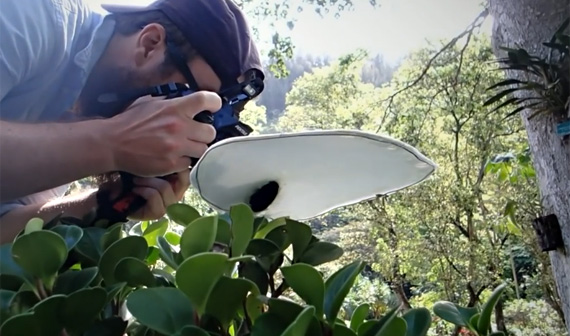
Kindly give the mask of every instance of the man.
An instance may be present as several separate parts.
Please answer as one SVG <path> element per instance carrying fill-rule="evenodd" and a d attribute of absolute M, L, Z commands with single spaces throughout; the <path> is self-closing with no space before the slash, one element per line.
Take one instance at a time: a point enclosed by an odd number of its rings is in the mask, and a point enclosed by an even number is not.
<path fill-rule="evenodd" d="M 105 6 L 110 15 L 102 15 L 89 9 L 81 0 L 2 0 L 0 7 L 0 157 L 0 243 L 10 242 L 32 217 L 40 217 L 47 221 L 62 212 L 67 216 L 82 217 L 97 205 L 97 190 L 78 195 L 61 197 L 70 183 L 84 177 L 122 171 L 136 175 L 133 192 L 147 200 L 145 207 L 130 218 L 142 220 L 156 219 L 164 215 L 167 206 L 180 200 L 189 185 L 190 157 L 199 158 L 216 135 L 213 126 L 192 120 L 195 115 L 204 110 L 215 112 L 221 107 L 221 100 L 215 92 L 234 85 L 249 68 L 261 69 L 258 51 L 252 40 L 244 15 L 231 0 L 160 0 L 143 9 L 131 7 Z M 134 89 L 163 84 L 167 82 L 185 82 L 198 92 L 185 97 L 172 99 L 142 97 L 133 103 L 125 95 Z M 123 98 L 107 105 L 105 99 L 111 93 Z M 170 182 L 154 177 L 175 174 L 176 180 Z M 120 183 L 115 183 L 115 193 L 120 192 Z"/>

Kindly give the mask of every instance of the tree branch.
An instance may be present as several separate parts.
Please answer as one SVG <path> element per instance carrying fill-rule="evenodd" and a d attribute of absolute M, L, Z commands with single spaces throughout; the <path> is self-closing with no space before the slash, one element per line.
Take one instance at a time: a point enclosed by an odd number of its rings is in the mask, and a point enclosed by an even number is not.
<path fill-rule="evenodd" d="M 468 231 L 460 224 L 458 220 L 451 218 L 450 222 L 467 238 L 470 239 L 470 236 Z"/>
<path fill-rule="evenodd" d="M 464 48 L 465 49 L 470 39 L 471 35 L 476 28 L 480 27 L 489 13 L 486 7 L 473 21 L 464 31 L 452 39 L 430 58 L 423 69 L 419 76 L 414 80 L 392 94 L 387 98 L 380 101 L 381 102 L 389 101 L 387 109 L 391 106 L 394 99 L 397 95 L 411 88 L 420 82 L 425 76 L 431 67 L 433 63 L 443 52 L 452 47 L 456 44 L 458 40 L 467 35 L 469 35 L 468 40 Z"/>

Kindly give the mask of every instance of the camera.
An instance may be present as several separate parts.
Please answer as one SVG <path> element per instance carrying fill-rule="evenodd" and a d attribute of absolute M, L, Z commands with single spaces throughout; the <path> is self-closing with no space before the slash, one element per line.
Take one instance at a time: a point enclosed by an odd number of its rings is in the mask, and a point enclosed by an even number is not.
<path fill-rule="evenodd" d="M 258 96 L 264 89 L 263 75 L 259 70 L 253 69 L 244 73 L 244 80 L 218 93 L 222 100 L 222 108 L 214 113 L 207 111 L 201 111 L 193 119 L 199 122 L 211 124 L 216 129 L 216 137 L 208 146 L 228 138 L 239 136 L 246 136 L 253 132 L 252 128 L 239 120 L 239 114 L 245 108 L 246 103 Z M 117 199 L 109 204 L 105 193 L 101 193 L 98 199 L 97 217 L 106 218 L 112 222 L 126 221 L 126 216 L 141 208 L 146 203 L 145 199 L 132 193 L 133 175 L 125 172 L 119 172 L 123 183 L 123 192 Z M 166 100 L 186 96 L 195 92 L 187 84 L 177 83 L 168 83 L 151 87 L 132 95 L 134 99 L 148 94 L 155 97 L 165 96 Z M 101 100 L 116 101 L 113 96 L 102 96 Z M 191 167 L 195 166 L 200 158 L 191 158 Z M 169 176 L 162 177 L 168 180 Z"/>
<path fill-rule="evenodd" d="M 257 70 L 253 69 L 245 73 L 245 80 L 219 93 L 222 100 L 222 108 L 215 113 L 208 111 L 202 111 L 193 118 L 197 121 L 210 124 L 216 129 L 216 138 L 210 145 L 228 138 L 238 136 L 246 136 L 253 132 L 252 128 L 239 120 L 239 114 L 243 109 L 246 103 L 256 97 L 263 91 L 264 87 L 263 78 Z M 164 96 L 168 99 L 190 95 L 195 92 L 186 84 L 174 83 L 169 83 L 162 85 L 153 87 L 150 94 L 153 96 Z"/>

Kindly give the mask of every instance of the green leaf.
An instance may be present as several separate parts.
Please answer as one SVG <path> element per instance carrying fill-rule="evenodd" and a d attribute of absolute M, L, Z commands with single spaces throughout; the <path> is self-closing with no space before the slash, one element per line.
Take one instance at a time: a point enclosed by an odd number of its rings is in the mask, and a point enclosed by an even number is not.
<path fill-rule="evenodd" d="M 225 220 L 221 218 L 218 218 L 218 227 L 217 229 L 215 241 L 222 244 L 229 246 L 231 242 L 232 238 L 231 228 L 230 223 Z"/>
<path fill-rule="evenodd" d="M 126 286 L 126 282 L 117 282 L 112 285 L 104 287 L 107 293 L 107 299 L 106 303 L 110 303 L 113 299 L 118 298 L 118 294 L 122 291 L 123 291 Z"/>
<path fill-rule="evenodd" d="M 283 227 L 278 227 L 269 232 L 266 236 L 265 239 L 271 241 L 277 245 L 282 252 L 286 250 L 291 244 L 291 241 L 286 228 L 285 226 L 281 226 Z"/>
<path fill-rule="evenodd" d="M 58 271 L 63 265 L 67 257 L 67 247 L 63 238 L 54 232 L 44 230 L 32 232 L 19 237 L 15 240 L 12 246 L 12 254 L 14 261 L 24 269 L 28 273 L 43 280 L 47 287 L 51 289 L 54 278 Z"/>
<path fill-rule="evenodd" d="M 292 322 L 301 312 L 303 310 L 303 306 L 295 302 L 291 301 L 287 299 L 273 298 L 269 298 L 267 303 L 269 307 L 268 311 L 277 315 L 281 318 L 288 323 Z"/>
<path fill-rule="evenodd" d="M 260 299 L 265 299 L 269 307 L 268 312 L 275 315 L 283 322 L 285 327 L 286 327 L 293 323 L 296 318 L 300 315 L 304 307 L 294 302 L 287 299 L 270 298 L 260 297 Z M 308 328 L 309 329 L 306 335 L 319 336 L 323 334 L 321 328 L 322 330 L 320 319 L 317 319 L 314 313 Z M 281 329 L 285 331 L 285 328 Z M 276 332 L 275 334 L 280 334 Z"/>
<path fill-rule="evenodd" d="M 269 223 L 268 219 L 264 217 L 255 217 L 254 221 L 253 230 L 254 233 L 258 231 L 261 228 L 265 226 Z"/>
<path fill-rule="evenodd" d="M 89 260 L 94 264 L 98 264 L 100 259 L 103 252 L 102 246 L 101 242 L 106 230 L 102 228 L 96 227 L 89 227 L 83 229 L 83 235 L 82 237 L 75 247 L 75 251 L 85 258 Z"/>
<path fill-rule="evenodd" d="M 349 328 L 345 325 L 340 325 L 342 324 L 335 323 L 334 328 L 333 326 L 333 331 L 332 335 L 335 336 L 357 336 L 357 333 L 350 328 Z"/>
<path fill-rule="evenodd" d="M 312 238 L 312 233 L 310 227 L 306 224 L 296 221 L 290 219 L 286 219 L 286 228 L 288 236 L 293 246 L 293 262 L 298 262 L 305 250 L 309 245 Z"/>
<path fill-rule="evenodd" d="M 45 335 L 59 335 L 64 328 L 64 324 L 59 317 L 60 313 L 65 307 L 67 297 L 64 295 L 53 295 L 39 302 L 33 308 L 34 316 L 38 324 L 41 325 L 42 331 Z"/>
<path fill-rule="evenodd" d="M 475 314 L 470 318 L 469 323 L 467 327 L 470 330 L 478 334 L 477 329 L 478 322 L 480 317 L 480 313 L 476 313 L 478 314 Z M 485 332 L 484 335 L 485 335 L 489 332 Z"/>
<path fill-rule="evenodd" d="M 211 335 L 202 329 L 196 326 L 186 326 L 173 336 L 209 336 Z"/>
<path fill-rule="evenodd" d="M 323 309 L 325 289 L 324 281 L 318 271 L 310 265 L 301 263 L 297 263 L 290 266 L 285 266 L 280 269 L 287 283 L 295 292 L 302 299 L 309 305 L 311 305 L 315 307 L 317 317 L 320 318 L 323 316 Z"/>
<path fill-rule="evenodd" d="M 288 326 L 288 323 L 274 313 L 268 312 L 269 313 L 264 313 L 257 318 L 252 328 L 250 336 L 260 336 L 277 335 L 281 335 L 283 331 L 285 331 Z"/>
<path fill-rule="evenodd" d="M 527 83 L 516 79 L 506 79 L 508 80 L 501 81 L 487 88 L 486 90 L 492 90 L 498 87 L 502 86 L 506 86 L 516 84 L 520 84 Z"/>
<path fill-rule="evenodd" d="M 120 260 L 116 266 L 114 273 L 115 280 L 122 282 L 126 282 L 128 286 L 134 287 L 141 286 L 152 287 L 156 285 L 156 282 L 154 276 L 151 271 L 145 263 L 139 259 L 131 257 L 127 257 Z"/>
<path fill-rule="evenodd" d="M 0 273 L 0 289 L 8 290 L 13 291 L 18 291 L 20 287 L 24 284 L 24 279 L 21 278 L 17 276 L 10 274 L 6 274 Z M 0 272 L 4 272 L 5 271 L 2 267 L 2 265 L 0 265 Z"/>
<path fill-rule="evenodd" d="M 284 226 L 286 225 L 286 221 L 284 217 L 281 217 L 268 222 L 268 223 L 264 225 L 260 225 L 260 226 L 254 236 L 254 238 L 259 239 L 265 238 L 267 234 L 273 230 L 278 227 Z"/>
<path fill-rule="evenodd" d="M 175 279 L 173 274 L 163 269 L 156 268 L 152 270 L 152 271 L 155 276 L 155 279 L 157 279 L 157 281 L 162 282 L 163 280 L 169 282 L 174 288 L 175 284 Z"/>
<path fill-rule="evenodd" d="M 157 238 L 160 236 L 164 236 L 168 229 L 169 223 L 167 218 L 162 218 L 153 222 L 147 227 L 143 233 L 143 237 L 146 239 L 148 246 L 157 246 Z"/>
<path fill-rule="evenodd" d="M 506 288 L 506 284 L 504 283 L 494 289 L 488 300 L 486 301 L 481 310 L 480 316 L 477 325 L 477 329 L 481 334 L 485 334 L 489 332 L 490 328 L 491 320 L 491 316 L 494 309 L 502 294 Z"/>
<path fill-rule="evenodd" d="M 3 310 L 8 310 L 11 302 L 15 295 L 16 295 L 16 291 L 7 290 L 3 289 L 0 289 L 0 299 L 1 297 L 0 304 L 0 309 Z"/>
<path fill-rule="evenodd" d="M 280 336 L 291 336 L 304 335 L 309 327 L 312 319 L 315 313 L 315 307 L 311 306 L 306 306 L 303 310 L 294 321 Z"/>
<path fill-rule="evenodd" d="M 433 311 L 434 314 L 446 321 L 454 324 L 458 326 L 468 326 L 470 318 L 478 312 L 477 308 L 473 307 L 465 308 L 451 302 L 445 301 L 439 301 L 434 304 Z"/>
<path fill-rule="evenodd" d="M 351 329 L 356 332 L 361 324 L 362 324 L 368 315 L 369 313 L 370 308 L 370 304 L 366 303 L 363 303 L 358 306 L 354 311 L 351 317 L 350 324 L 350 329 Z"/>
<path fill-rule="evenodd" d="M 518 90 L 520 89 L 518 88 L 509 88 L 511 89 L 506 89 L 493 96 L 484 102 L 483 106 L 487 106 L 492 104 L 498 101 L 505 96 Z"/>
<path fill-rule="evenodd" d="M 164 237 L 158 237 L 158 239 L 157 239 L 161 258 L 167 265 L 176 270 L 178 267 L 178 263 L 177 263 L 175 255 L 171 247 Z"/>
<path fill-rule="evenodd" d="M 23 313 L 33 308 L 37 303 L 38 305 L 39 300 L 38 296 L 32 291 L 24 290 L 26 291 L 21 291 L 16 293 L 11 302 L 11 307 L 12 312 L 19 313 L 17 314 Z"/>
<path fill-rule="evenodd" d="M 243 262 L 240 266 L 239 272 L 239 276 L 247 279 L 253 282 L 257 287 L 261 294 L 265 295 L 268 291 L 269 285 L 269 279 L 268 275 L 264 269 L 256 262 Z"/>
<path fill-rule="evenodd" d="M 171 245 L 176 246 L 180 244 L 181 236 L 174 232 L 170 231 L 165 233 L 164 237 Z"/>
<path fill-rule="evenodd" d="M 418 308 L 414 308 L 406 312 L 402 317 L 406 321 L 407 329 L 406 336 L 426 336 L 429 330 L 432 320 L 430 311 L 427 308 L 422 307 Z"/>
<path fill-rule="evenodd" d="M 73 225 L 59 225 L 54 227 L 50 230 L 60 235 L 64 240 L 68 251 L 70 251 L 76 246 L 83 236 L 83 231 L 80 227 Z"/>
<path fill-rule="evenodd" d="M 231 229 L 232 234 L 231 251 L 231 257 L 241 256 L 245 251 L 253 235 L 254 214 L 250 207 L 245 204 L 238 204 L 230 207 Z"/>
<path fill-rule="evenodd" d="M 114 316 L 109 318 L 102 320 L 97 321 L 85 332 L 83 336 L 120 336 L 124 335 L 129 321 L 124 321 L 120 316 Z"/>
<path fill-rule="evenodd" d="M 117 223 L 107 228 L 102 236 L 100 240 L 101 248 L 102 252 L 109 248 L 111 245 L 122 238 L 123 238 L 123 224 L 121 223 Z M 140 223 L 136 224 L 140 226 Z"/>
<path fill-rule="evenodd" d="M 249 243 L 247 248 L 245 252 L 246 254 L 255 256 L 257 260 L 267 273 L 281 253 L 280 249 L 275 245 L 272 241 L 264 239 L 252 239 Z"/>
<path fill-rule="evenodd" d="M 146 264 L 150 266 L 151 266 L 155 265 L 158 260 L 160 260 L 160 249 L 154 246 L 150 246 L 148 250 L 147 256 L 145 259 Z"/>
<path fill-rule="evenodd" d="M 515 105 L 519 104 L 519 99 L 515 97 L 516 98 L 511 98 L 503 102 L 491 110 L 493 111 L 493 112 L 498 110 L 508 105 Z"/>
<path fill-rule="evenodd" d="M 3 276 L 13 276 L 18 278 L 29 282 L 33 282 L 33 280 L 15 261 L 12 255 L 12 243 L 7 243 L 0 246 L 0 269 Z M 4 285 L 2 283 L 2 288 Z M 1 279 L 4 280 L 4 278 Z"/>
<path fill-rule="evenodd" d="M 0 335 L 5 335 L 9 336 L 13 335 L 38 336 L 42 336 L 42 326 L 38 322 L 33 313 L 26 313 L 13 316 L 4 321 L 0 327 Z"/>
<path fill-rule="evenodd" d="M 189 205 L 181 203 L 177 203 L 169 206 L 166 211 L 168 218 L 179 225 L 186 226 L 195 220 L 201 217 L 200 213 L 194 208 Z"/>
<path fill-rule="evenodd" d="M 246 299 L 246 310 L 249 317 L 252 321 L 256 321 L 259 316 L 263 314 L 264 305 L 262 301 L 260 300 L 258 295 L 250 294 Z M 263 296 L 265 296 L 265 292 L 262 292 Z"/>
<path fill-rule="evenodd" d="M 310 245 L 299 259 L 299 262 L 307 263 L 313 266 L 318 266 L 322 264 L 336 260 L 343 255 L 343 249 L 333 243 L 325 242 L 318 241 Z"/>
<path fill-rule="evenodd" d="M 365 332 L 361 332 L 360 327 L 358 334 L 364 336 L 405 336 L 406 331 L 405 326 L 405 321 L 401 320 L 404 322 L 404 328 L 402 333 L 398 332 L 403 330 L 401 330 L 401 322 L 395 322 L 393 321 L 402 318 L 396 317 L 400 307 L 396 307 L 387 312 L 383 317 L 376 321 L 371 325 L 367 325 L 367 328 Z M 364 324 L 364 322 L 361 326 L 361 329 Z"/>
<path fill-rule="evenodd" d="M 213 288 L 208 298 L 205 311 L 208 314 L 216 318 L 225 330 L 227 329 L 246 299 L 247 295 L 255 284 L 246 279 L 240 278 L 230 278 L 223 275 L 217 282 Z"/>
<path fill-rule="evenodd" d="M 211 252 L 204 252 L 192 256 L 185 260 L 179 267 L 175 277 L 177 287 L 184 292 L 200 315 L 204 313 L 209 296 L 217 282 L 223 274 L 227 266 L 228 258 L 226 254 Z"/>
<path fill-rule="evenodd" d="M 180 247 L 181 254 L 185 259 L 189 257 L 200 253 L 209 251 L 212 249 L 216 235 L 217 227 L 217 216 L 205 216 L 197 219 L 187 225 L 181 236 Z"/>
<path fill-rule="evenodd" d="M 494 332 L 489 335 L 490 336 L 506 336 L 504 332 L 500 331 L 496 331 L 498 332 Z"/>
<path fill-rule="evenodd" d="M 169 287 L 156 287 L 139 289 L 132 292 L 127 296 L 126 303 L 127 308 L 132 315 L 142 324 L 165 335 L 171 335 L 175 334 L 187 325 L 193 323 L 194 319 L 194 313 L 191 302 L 183 292 L 177 288 Z"/>
<path fill-rule="evenodd" d="M 407 326 L 405 320 L 400 317 L 396 316 L 391 320 L 374 336 L 406 336 Z M 413 336 L 419 336 L 418 334 Z"/>
<path fill-rule="evenodd" d="M 132 257 L 143 261 L 147 255 L 148 246 L 146 241 L 143 237 L 137 236 L 127 236 L 112 244 L 103 254 L 100 260 L 99 265 L 100 273 L 104 280 L 106 285 L 111 285 L 119 281 L 115 277 L 115 269 L 117 265 L 123 258 Z"/>
<path fill-rule="evenodd" d="M 13 315 L 18 312 L 14 312 L 10 307 L 13 299 L 16 296 L 17 292 L 15 291 L 0 289 L 0 324 L 7 319 L 12 315 Z"/>
<path fill-rule="evenodd" d="M 29 233 L 42 230 L 44 223 L 43 219 L 39 218 L 31 218 L 27 223 L 25 227 L 24 234 L 29 234 Z"/>
<path fill-rule="evenodd" d="M 55 294 L 70 294 L 77 291 L 82 289 L 88 287 L 91 282 L 96 278 L 98 271 L 98 267 L 90 267 L 80 270 L 69 270 L 59 275 L 56 280 L 54 285 L 53 292 Z"/>
<path fill-rule="evenodd" d="M 355 280 L 364 267 L 364 263 L 361 261 L 356 261 L 343 267 L 334 273 L 325 281 L 325 288 L 324 311 L 328 321 L 333 324 L 343 303 L 346 296 L 349 292 L 354 283 Z"/>
<path fill-rule="evenodd" d="M 61 313 L 61 317 L 64 322 L 66 330 L 74 334 L 79 334 L 88 329 L 90 326 L 97 318 L 103 309 L 107 301 L 107 291 L 101 287 L 94 287 L 79 290 L 69 295 L 65 303 L 65 307 Z"/>

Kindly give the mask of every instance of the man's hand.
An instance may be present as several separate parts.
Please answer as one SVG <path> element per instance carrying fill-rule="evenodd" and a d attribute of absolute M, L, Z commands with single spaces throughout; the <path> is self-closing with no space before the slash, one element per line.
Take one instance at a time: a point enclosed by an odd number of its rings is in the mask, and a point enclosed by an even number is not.
<path fill-rule="evenodd" d="M 105 120 L 108 145 L 112 150 L 112 159 L 115 170 L 125 171 L 138 176 L 163 176 L 186 169 L 191 165 L 191 157 L 199 158 L 207 149 L 209 144 L 215 139 L 216 133 L 213 126 L 193 120 L 194 116 L 205 110 L 215 113 L 221 108 L 221 99 L 216 93 L 202 91 L 184 97 L 169 99 L 144 97 L 136 101 L 124 112 L 112 118 Z"/>
<path fill-rule="evenodd" d="M 158 178 L 134 178 L 134 184 L 133 193 L 145 198 L 147 202 L 144 207 L 128 217 L 129 219 L 136 220 L 155 220 L 160 218 L 165 215 L 167 207 L 180 201 L 183 197 L 185 192 L 190 185 L 190 174 L 189 169 L 176 174 L 176 179 L 172 179 L 171 182 Z"/>
<path fill-rule="evenodd" d="M 129 219 L 138 221 L 151 220 L 155 220 L 160 218 L 165 215 L 167 207 L 180 201 L 183 197 L 185 192 L 190 185 L 190 171 L 188 169 L 171 175 L 166 179 L 159 178 L 133 177 L 133 185 L 132 193 L 140 196 L 146 200 L 146 205 L 134 213 L 128 216 Z M 119 178 L 111 187 L 111 197 L 115 197 L 121 192 L 121 182 Z"/>

